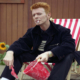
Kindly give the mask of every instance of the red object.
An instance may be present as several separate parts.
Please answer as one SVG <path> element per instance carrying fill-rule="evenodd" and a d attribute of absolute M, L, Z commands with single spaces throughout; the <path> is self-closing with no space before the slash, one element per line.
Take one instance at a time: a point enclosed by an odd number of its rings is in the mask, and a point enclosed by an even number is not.
<path fill-rule="evenodd" d="M 11 70 L 12 68 L 11 75 L 14 76 L 17 80 L 18 78 L 17 74 L 16 74 L 14 69 L 12 65 Z"/>
<path fill-rule="evenodd" d="M 49 72 L 41 63 L 42 62 L 37 62 L 36 60 L 34 61 L 33 61 L 27 66 L 23 72 L 23 73 L 28 75 L 36 79 L 37 80 L 45 80 L 49 77 L 50 73 Z"/>

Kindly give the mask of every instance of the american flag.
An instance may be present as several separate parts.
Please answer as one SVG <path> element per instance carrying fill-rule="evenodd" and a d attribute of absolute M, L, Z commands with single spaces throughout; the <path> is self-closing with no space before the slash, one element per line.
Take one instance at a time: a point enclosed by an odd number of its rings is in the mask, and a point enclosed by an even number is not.
<path fill-rule="evenodd" d="M 70 29 L 71 30 L 72 38 L 76 40 L 75 41 L 76 47 L 80 36 L 80 19 L 54 19 L 53 21 L 54 23 L 62 25 L 62 26 Z"/>

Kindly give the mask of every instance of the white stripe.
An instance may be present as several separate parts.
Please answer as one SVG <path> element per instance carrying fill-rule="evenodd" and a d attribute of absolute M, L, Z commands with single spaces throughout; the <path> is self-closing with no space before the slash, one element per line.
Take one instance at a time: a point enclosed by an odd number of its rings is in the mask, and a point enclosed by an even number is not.
<path fill-rule="evenodd" d="M 73 38 L 76 39 L 80 25 L 80 19 L 78 19 L 78 23 L 76 27 L 75 32 Z M 71 34 L 72 34 L 76 20 L 77 19 L 73 19 L 72 22 L 70 30 L 71 30 Z M 70 23 L 70 19 L 67 19 L 67 22 L 65 27 L 68 28 Z M 65 19 L 62 19 L 61 25 L 63 26 L 65 22 Z M 56 19 L 56 24 L 59 24 L 59 20 L 61 19 Z"/>
<path fill-rule="evenodd" d="M 45 62 L 41 62 L 41 64 L 45 64 Z M 48 63 L 48 65 L 52 65 L 52 63 Z"/>
<path fill-rule="evenodd" d="M 70 19 L 67 19 L 66 28 L 68 28 L 70 23 Z"/>
<path fill-rule="evenodd" d="M 65 19 L 62 19 L 61 25 L 63 26 L 65 21 Z"/>
<path fill-rule="evenodd" d="M 57 19 L 56 22 L 56 24 L 59 24 L 59 20 L 61 19 Z"/>
<path fill-rule="evenodd" d="M 74 27 L 76 20 L 77 19 L 73 19 L 73 20 L 70 30 L 71 30 L 71 34 L 72 34 Z"/>
<path fill-rule="evenodd" d="M 80 25 L 80 19 L 78 19 L 78 21 L 75 31 L 73 38 L 76 39 L 78 32 Z"/>

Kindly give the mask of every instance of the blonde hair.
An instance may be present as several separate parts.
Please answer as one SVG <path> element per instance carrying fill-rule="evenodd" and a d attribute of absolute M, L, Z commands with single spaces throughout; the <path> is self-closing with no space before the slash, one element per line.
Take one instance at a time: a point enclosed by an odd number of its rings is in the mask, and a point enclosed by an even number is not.
<path fill-rule="evenodd" d="M 34 4 L 30 7 L 31 11 L 34 9 L 42 7 L 43 8 L 44 8 L 46 13 L 49 13 L 50 11 L 50 7 L 47 3 L 43 2 L 38 2 Z"/>

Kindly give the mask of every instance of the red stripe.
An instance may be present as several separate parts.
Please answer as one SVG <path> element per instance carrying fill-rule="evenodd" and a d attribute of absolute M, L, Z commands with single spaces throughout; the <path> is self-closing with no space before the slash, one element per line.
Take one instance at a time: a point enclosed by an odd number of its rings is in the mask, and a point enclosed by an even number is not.
<path fill-rule="evenodd" d="M 30 64 L 27 62 L 23 62 L 28 65 Z"/>
<path fill-rule="evenodd" d="M 76 19 L 76 20 L 72 33 L 72 39 L 73 37 L 75 32 L 76 26 L 77 28 L 78 19 Z"/>
<path fill-rule="evenodd" d="M 56 63 L 52 63 L 53 67 L 55 64 Z"/>
<path fill-rule="evenodd" d="M 44 64 L 51 65 L 53 65 L 54 67 L 55 63 L 52 63 L 50 64 L 45 62 Z"/>
<path fill-rule="evenodd" d="M 60 18 L 59 23 L 61 26 L 62 19 L 61 20 Z"/>
<path fill-rule="evenodd" d="M 79 39 L 80 33 L 80 26 L 78 32 L 76 39 L 75 44 L 76 42 L 76 47 Z"/>
<path fill-rule="evenodd" d="M 51 65 L 45 64 L 51 72 L 52 68 L 49 66 Z"/>
<path fill-rule="evenodd" d="M 70 23 L 68 27 L 70 30 L 71 26 L 73 19 L 70 19 Z"/>
<path fill-rule="evenodd" d="M 63 27 L 66 27 L 67 19 L 65 19 Z"/>
<path fill-rule="evenodd" d="M 56 23 L 57 19 L 54 19 L 54 23 Z"/>

